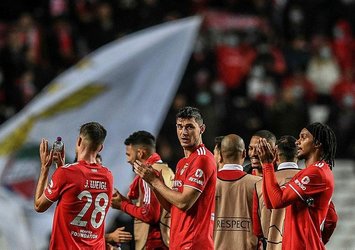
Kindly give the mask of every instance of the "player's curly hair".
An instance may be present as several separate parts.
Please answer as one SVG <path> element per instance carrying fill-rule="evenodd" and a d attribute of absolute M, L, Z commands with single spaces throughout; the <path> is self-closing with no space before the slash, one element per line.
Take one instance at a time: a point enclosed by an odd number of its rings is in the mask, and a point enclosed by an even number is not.
<path fill-rule="evenodd" d="M 320 123 L 321 122 L 316 122 L 307 126 L 306 129 L 312 134 L 314 139 L 314 143 L 320 143 L 322 147 L 322 156 L 321 160 L 322 160 L 326 161 L 329 165 L 331 169 L 334 167 L 334 163 L 336 152 L 337 143 L 336 140 L 336 136 L 334 132 L 328 125 Z"/>

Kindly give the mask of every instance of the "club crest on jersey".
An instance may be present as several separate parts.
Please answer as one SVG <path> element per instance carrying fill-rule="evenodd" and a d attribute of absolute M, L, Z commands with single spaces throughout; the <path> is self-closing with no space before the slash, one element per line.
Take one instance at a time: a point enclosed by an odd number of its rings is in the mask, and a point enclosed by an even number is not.
<path fill-rule="evenodd" d="M 184 167 L 180 170 L 180 175 L 182 175 L 188 166 L 188 163 L 185 163 Z"/>

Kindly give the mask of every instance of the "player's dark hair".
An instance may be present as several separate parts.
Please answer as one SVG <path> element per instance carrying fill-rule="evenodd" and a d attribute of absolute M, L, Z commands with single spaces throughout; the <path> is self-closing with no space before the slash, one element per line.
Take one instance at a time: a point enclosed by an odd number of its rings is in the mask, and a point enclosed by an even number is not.
<path fill-rule="evenodd" d="M 314 143 L 320 143 L 322 147 L 322 153 L 321 160 L 322 160 L 326 161 L 329 165 L 331 169 L 334 167 L 334 163 L 336 152 L 337 143 L 336 140 L 336 136 L 334 132 L 328 125 L 320 123 L 321 122 L 316 122 L 307 126 L 306 129 L 312 134 L 314 139 Z"/>
<path fill-rule="evenodd" d="M 106 129 L 100 124 L 97 122 L 90 122 L 83 124 L 80 128 L 80 135 L 81 135 L 90 142 L 90 149 L 94 151 L 98 149 L 98 148 L 104 141 L 106 137 L 107 133 Z"/>
<path fill-rule="evenodd" d="M 255 136 L 260 137 L 266 139 L 268 143 L 276 143 L 276 137 L 273 133 L 268 130 L 260 130 L 256 132 L 252 135 Z"/>
<path fill-rule="evenodd" d="M 214 139 L 215 145 L 220 152 L 221 150 L 221 143 L 224 137 L 225 136 L 219 136 L 215 137 L 215 141 Z"/>
<path fill-rule="evenodd" d="M 285 136 L 281 136 L 276 142 L 276 143 L 279 153 L 280 154 L 284 157 L 286 161 L 294 161 L 295 158 L 297 154 L 296 138 L 292 136 L 288 135 L 283 135 Z"/>
<path fill-rule="evenodd" d="M 181 118 L 183 119 L 187 119 L 194 118 L 196 122 L 200 125 L 204 124 L 203 123 L 203 119 L 201 114 L 198 108 L 187 106 L 182 108 L 181 108 L 176 115 L 176 119 Z"/>
<path fill-rule="evenodd" d="M 130 145 L 137 146 L 137 145 L 145 147 L 151 150 L 155 150 L 156 144 L 155 137 L 150 133 L 146 131 L 137 131 L 133 133 L 126 139 L 125 139 L 124 143 L 126 146 Z"/>

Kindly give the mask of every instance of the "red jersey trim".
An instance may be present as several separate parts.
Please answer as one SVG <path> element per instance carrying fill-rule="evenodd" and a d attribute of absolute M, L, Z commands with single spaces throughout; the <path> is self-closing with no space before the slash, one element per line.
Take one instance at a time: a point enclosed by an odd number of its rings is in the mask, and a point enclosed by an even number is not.
<path fill-rule="evenodd" d="M 301 195 L 291 184 L 292 183 L 288 183 L 288 184 L 293 191 L 304 201 L 304 199 Z"/>
<path fill-rule="evenodd" d="M 45 193 L 44 194 L 45 198 L 49 201 L 53 203 L 55 202 L 53 201 L 47 197 Z"/>
<path fill-rule="evenodd" d="M 219 180 L 226 181 L 230 181 L 230 182 L 239 180 L 245 176 L 246 174 L 245 172 L 238 170 L 222 170 L 217 173 L 217 177 Z"/>
<path fill-rule="evenodd" d="M 201 190 L 196 187 L 189 185 L 185 184 L 187 185 L 183 185 L 186 187 L 190 187 L 200 192 L 201 194 L 202 192 L 202 190 Z"/>

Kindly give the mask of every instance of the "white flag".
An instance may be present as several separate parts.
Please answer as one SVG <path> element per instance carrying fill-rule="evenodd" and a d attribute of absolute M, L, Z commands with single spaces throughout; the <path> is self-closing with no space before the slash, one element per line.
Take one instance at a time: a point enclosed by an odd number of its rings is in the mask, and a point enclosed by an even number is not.
<path fill-rule="evenodd" d="M 125 193 L 133 176 L 132 167 L 125 161 L 125 149 L 124 140 L 133 132 L 139 130 L 147 130 L 156 136 L 159 131 L 176 92 L 190 56 L 201 21 L 200 17 L 192 17 L 159 25 L 127 36 L 111 43 L 99 49 L 86 57 L 76 65 L 54 79 L 38 96 L 19 113 L 0 127 L 0 181 L 1 185 L 29 200 L 31 204 L 27 211 L 33 232 L 38 240 L 35 245 L 40 247 L 44 239 L 47 243 L 52 223 L 52 212 L 54 208 L 44 214 L 35 214 L 32 203 L 35 185 L 40 167 L 38 151 L 41 138 L 45 138 L 52 142 L 60 135 L 63 139 L 66 149 L 66 162 L 72 161 L 75 156 L 75 145 L 81 124 L 91 121 L 96 121 L 100 123 L 107 129 L 108 133 L 102 153 L 104 165 L 111 169 L 114 176 L 115 187 Z M 8 239 L 16 241 L 16 225 L 14 225 L 14 239 Z"/>

